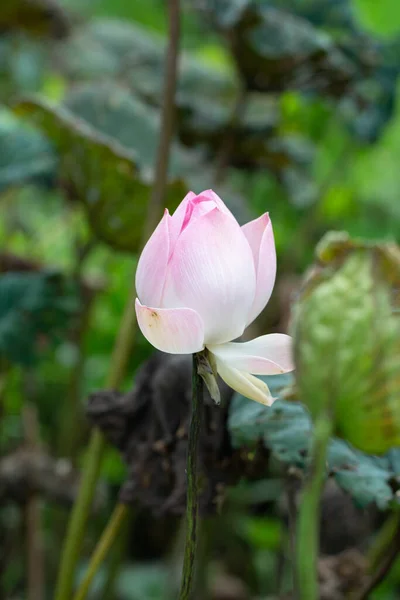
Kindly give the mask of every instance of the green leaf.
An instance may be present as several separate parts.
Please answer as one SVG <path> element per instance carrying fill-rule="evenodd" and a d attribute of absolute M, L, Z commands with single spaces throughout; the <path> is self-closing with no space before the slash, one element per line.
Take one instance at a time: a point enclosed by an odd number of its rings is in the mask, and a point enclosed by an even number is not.
<path fill-rule="evenodd" d="M 377 34 L 385 36 L 393 36 L 397 35 L 400 29 L 400 7 L 397 0 L 381 0 L 377 2 L 374 0 L 353 0 L 359 17 L 367 29 Z"/>
<path fill-rule="evenodd" d="M 116 77 L 130 73 L 135 69 L 141 75 L 149 73 L 149 69 L 153 70 L 157 79 L 162 80 L 162 66 L 164 54 L 164 45 L 162 37 L 150 34 L 146 29 L 126 21 L 111 18 L 95 18 L 73 30 L 72 35 L 56 49 L 57 57 L 61 62 L 61 67 L 68 76 L 75 80 L 86 80 L 109 75 Z"/>
<path fill-rule="evenodd" d="M 130 152 L 134 152 L 139 169 L 146 181 L 152 180 L 158 140 L 159 122 L 159 112 L 145 104 L 125 88 L 108 82 L 100 82 L 76 87 L 65 99 L 65 104 L 73 114 L 83 119 L 101 133 L 117 141 Z M 179 202 L 190 188 L 199 191 L 212 186 L 214 179 L 213 165 L 204 162 L 198 152 L 192 152 L 173 139 L 171 146 L 169 166 L 171 185 L 178 180 L 181 184 Z M 250 218 L 246 204 L 241 197 L 224 185 L 218 190 L 239 221 L 244 222 Z M 172 203 L 167 207 L 172 210 L 176 204 Z M 217 146 L 219 140 L 215 139 Z"/>
<path fill-rule="evenodd" d="M 249 505 L 264 504 L 268 502 L 276 502 L 284 492 L 284 485 L 281 478 L 270 478 L 256 481 L 252 481 L 241 479 L 239 483 L 234 486 L 229 488 L 226 490 L 228 499 L 233 501 L 235 505 Z"/>
<path fill-rule="evenodd" d="M 275 518 L 271 517 L 265 517 L 247 516 L 242 518 L 238 523 L 237 528 L 247 543 L 256 548 L 267 549 L 277 551 L 280 547 L 282 543 L 283 533 L 283 529 L 282 522 Z"/>
<path fill-rule="evenodd" d="M 310 443 L 312 436 L 312 424 L 309 413 L 302 404 L 277 399 L 270 408 L 249 400 L 236 393 L 230 407 L 228 427 L 235 447 L 248 446 L 252 447 L 261 440 L 277 459 L 286 465 L 304 469 L 308 467 Z M 366 506 L 374 501 L 380 509 L 385 509 L 393 498 L 393 491 L 389 483 L 396 474 L 395 465 L 399 466 L 400 462 L 393 450 L 387 457 L 380 458 L 366 454 L 353 448 L 343 440 L 333 438 L 328 446 L 327 473 L 333 475 L 338 484 L 351 495 L 359 506 Z M 273 396 L 279 395 L 292 380 L 289 375 L 269 377 L 261 377 L 273 390 Z"/>
<path fill-rule="evenodd" d="M 115 83 L 126 86 L 144 100 L 154 106 L 160 106 L 162 95 L 164 75 L 165 45 L 165 38 L 153 34 L 143 28 L 132 23 L 115 19 L 99 18 L 77 28 L 71 37 L 56 50 L 58 59 L 67 77 L 75 81 L 113 79 Z M 206 102 L 213 100 L 225 102 L 233 98 L 237 87 L 233 73 L 226 70 L 212 68 L 189 53 L 183 52 L 180 59 L 176 101 L 179 108 L 187 107 L 202 98 Z"/>
<path fill-rule="evenodd" d="M 96 19 L 77 29 L 73 36 L 58 48 L 57 54 L 63 70 L 71 80 L 108 81 L 109 87 L 124 85 L 126 94 L 127 88 L 148 105 L 159 108 L 163 95 L 165 44 L 165 40 L 132 23 L 111 19 Z M 214 144 L 223 127 L 229 120 L 236 94 L 237 85 L 234 75 L 227 70 L 216 69 L 210 67 L 188 53 L 183 52 L 180 58 L 176 98 L 178 113 L 177 125 L 180 136 L 185 142 L 194 138 L 201 143 L 214 132 L 213 140 L 207 140 Z"/>
<path fill-rule="evenodd" d="M 374 501 L 380 510 L 385 510 L 388 506 L 389 502 L 393 499 L 393 491 L 388 481 L 395 475 L 391 470 L 389 462 L 387 459 L 370 456 L 353 449 L 342 440 L 333 439 L 330 444 L 328 452 L 328 465 L 329 469 L 333 474 L 338 484 L 354 498 L 359 506 L 366 506 Z"/>
<path fill-rule="evenodd" d="M 46 177 L 53 173 L 57 163 L 57 159 L 53 149 L 45 137 L 38 132 L 20 123 L 8 110 L 0 111 L 0 193 L 11 186 L 22 185 L 33 178 Z"/>
<path fill-rule="evenodd" d="M 82 79 L 85 75 L 93 80 L 91 85 L 81 86 L 67 96 L 66 104 L 73 112 L 89 121 L 94 126 L 112 135 L 130 147 L 140 141 L 140 151 L 145 159 L 149 154 L 148 143 L 152 144 L 153 136 L 137 136 L 130 133 L 134 127 L 135 120 L 132 115 L 145 113 L 144 119 L 156 119 L 156 112 L 149 110 L 148 104 L 159 108 L 162 95 L 164 55 L 164 44 L 155 36 L 130 24 L 113 20 L 98 19 L 82 27 L 75 36 L 65 44 L 65 52 L 60 51 L 60 57 L 68 74 L 73 78 Z M 269 169 L 282 179 L 290 191 L 295 190 L 299 203 L 312 200 L 312 192 L 304 174 L 296 170 L 296 165 L 303 167 L 311 163 L 312 149 L 305 139 L 294 135 L 276 139 L 276 131 L 281 120 L 277 100 L 255 92 L 247 96 L 243 113 L 235 126 L 236 132 L 235 152 L 231 154 L 230 161 L 232 166 Z M 207 155 L 212 161 L 218 153 L 227 128 L 231 127 L 232 113 L 238 92 L 234 77 L 229 73 L 211 68 L 189 54 L 184 53 L 181 60 L 176 101 L 178 111 L 177 130 L 181 142 L 190 147 L 207 146 Z M 119 128 L 111 112 L 111 104 L 119 111 L 122 124 Z M 116 88 L 120 89 L 120 99 L 127 96 L 127 100 L 109 102 L 110 96 L 116 96 Z M 142 104 L 137 99 L 147 102 L 146 110 L 136 108 Z M 124 106 L 127 114 L 124 119 Z M 289 170 L 293 162 L 295 167 Z M 182 164 L 178 172 L 182 173 Z M 138 97 L 131 97 L 130 92 Z M 122 92 L 121 83 L 125 86 Z M 150 155 L 155 156 L 152 149 Z"/>
<path fill-rule="evenodd" d="M 14 108 L 15 112 L 31 121 L 51 139 L 59 155 L 59 166 L 58 175 L 59 183 L 71 197 L 84 205 L 88 219 L 95 234 L 102 240 L 117 249 L 125 251 L 137 251 L 141 241 L 143 225 L 147 212 L 147 204 L 151 192 L 153 173 L 150 163 L 156 146 L 157 130 L 151 126 L 156 124 L 145 112 L 128 102 L 128 97 L 116 89 L 114 96 L 108 88 L 108 96 L 102 95 L 96 101 L 96 88 L 81 97 L 76 94 L 70 101 L 76 113 L 63 107 L 58 107 L 39 99 L 23 101 Z M 186 186 L 180 179 L 171 178 L 167 187 L 166 204 L 172 211 L 186 194 Z M 78 118 L 77 114 L 86 116 L 88 121 Z M 103 126 L 99 131 L 94 125 L 101 127 L 102 122 Z M 143 153 L 139 150 L 143 143 Z"/>
<path fill-rule="evenodd" d="M 381 454 L 400 444 L 400 409 L 398 401 L 400 390 L 399 368 L 400 354 L 400 327 L 398 290 L 400 282 L 400 250 L 393 245 L 378 245 L 354 242 L 338 234 L 326 237 L 317 249 L 318 257 L 323 264 L 312 272 L 295 307 L 293 332 L 295 337 L 296 376 L 300 398 L 309 408 L 314 417 L 324 408 L 329 407 L 335 420 L 337 433 L 363 451 Z"/>
<path fill-rule="evenodd" d="M 232 2 L 204 0 L 202 6 L 215 26 L 222 31 L 228 26 L 232 52 L 248 88 L 267 92 L 293 90 L 318 93 L 324 98 L 328 95 L 339 100 L 339 109 L 349 128 L 363 142 L 370 143 L 376 140 L 393 114 L 395 107 L 396 85 L 400 70 L 398 59 L 399 45 L 396 38 L 383 43 L 367 33 L 374 30 L 364 18 L 361 24 L 357 18 L 351 0 L 258 0 L 254 2 L 238 0 Z M 400 19 L 400 9 L 386 10 L 385 4 L 369 0 L 358 0 L 360 14 L 369 13 L 371 24 L 378 25 L 376 32 L 385 21 L 395 30 L 396 15 Z M 397 0 L 385 0 L 388 5 Z"/>
<path fill-rule="evenodd" d="M 242 17 L 244 12 L 251 4 L 251 0 L 204 0 L 201 6 L 202 10 L 206 12 L 211 13 L 215 23 L 222 29 L 227 29 L 237 24 L 237 23 Z"/>
<path fill-rule="evenodd" d="M 63 106 L 76 118 L 82 119 L 98 133 L 116 142 L 131 154 L 137 168 L 143 179 L 151 182 L 153 177 L 155 157 L 158 146 L 160 123 L 159 112 L 147 106 L 125 88 L 108 82 L 101 82 L 78 86 L 65 97 Z M 169 173 L 171 177 L 176 177 L 181 171 L 182 167 L 190 163 L 187 153 L 173 140 L 171 150 Z"/>
<path fill-rule="evenodd" d="M 352 0 L 273 0 L 273 5 L 279 8 L 290 11 L 310 21 L 313 25 L 320 26 L 333 31 L 341 31 L 343 28 L 355 30 L 356 26 L 353 11 Z"/>
<path fill-rule="evenodd" d="M 163 600 L 165 597 L 165 590 L 170 584 L 167 568 L 163 564 L 153 560 L 151 563 L 138 562 L 131 566 L 122 565 L 115 585 L 118 597 L 125 598 L 132 600 Z M 102 565 L 98 570 L 93 580 L 92 589 L 94 595 L 99 596 L 104 589 L 107 575 L 107 565 Z M 78 575 L 77 582 L 81 582 L 83 577 L 87 570 L 88 565 L 82 562 L 78 569 Z"/>
<path fill-rule="evenodd" d="M 135 252 L 139 248 L 153 180 L 155 157 L 158 143 L 159 121 L 159 112 L 146 106 L 126 89 L 108 82 L 79 86 L 65 98 L 65 106 L 56 106 L 39 99 L 25 100 L 14 107 L 16 113 L 30 120 L 51 139 L 59 155 L 58 183 L 71 197 L 84 205 L 88 219 L 95 234 L 102 240 L 118 250 Z M 173 140 L 171 147 L 169 178 L 166 191 L 165 206 L 172 212 L 191 188 L 197 192 L 212 186 L 214 173 L 210 165 L 204 164 L 197 154 L 192 153 Z M 224 185 L 217 190 L 242 224 L 252 218 L 243 199 Z"/>
<path fill-rule="evenodd" d="M 121 596 L 132 598 L 132 600 L 162 600 L 165 596 L 166 585 L 168 587 L 168 575 L 165 566 L 154 561 L 150 564 L 138 563 L 129 568 L 123 569 L 118 580 L 118 590 Z"/>
<path fill-rule="evenodd" d="M 78 309 L 77 290 L 60 275 L 52 272 L 10 272 L 0 276 L 0 354 L 12 362 L 25 365 L 31 364 L 37 357 L 41 343 L 45 344 L 49 341 L 53 340 L 63 332 Z"/>
<path fill-rule="evenodd" d="M 300 404 L 279 400 L 275 401 L 272 406 L 267 408 L 259 403 L 252 402 L 243 396 L 235 394 L 230 407 L 228 426 L 232 437 L 232 442 L 235 447 L 239 447 L 243 445 L 253 445 L 261 438 L 279 459 L 294 464 L 304 465 L 307 452 L 311 428 L 311 423 L 309 415 Z M 283 390 L 293 382 L 292 374 L 261 377 L 267 384 L 274 397 L 279 397 Z"/>
<path fill-rule="evenodd" d="M 237 12 L 238 19 L 230 36 L 232 51 L 238 67 L 249 89 L 271 92 L 278 92 L 288 89 L 298 89 L 306 91 L 314 91 L 339 97 L 345 92 L 349 84 L 357 75 L 357 64 L 345 54 L 328 33 L 320 30 L 305 19 L 288 11 L 275 8 L 268 2 L 252 2 L 244 11 Z M 219 28 L 221 26 L 218 4 L 209 3 L 211 17 Z"/>

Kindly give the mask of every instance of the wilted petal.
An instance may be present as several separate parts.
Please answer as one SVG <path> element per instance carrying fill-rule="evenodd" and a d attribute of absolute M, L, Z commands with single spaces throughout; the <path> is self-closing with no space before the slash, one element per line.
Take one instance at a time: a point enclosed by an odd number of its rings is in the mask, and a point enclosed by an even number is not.
<path fill-rule="evenodd" d="M 220 345 L 207 345 L 210 351 L 220 360 L 227 364 L 234 369 L 260 375 L 272 375 L 285 373 L 294 370 L 294 365 L 292 357 L 292 338 L 284 334 L 268 334 L 244 343 L 228 343 Z"/>
<path fill-rule="evenodd" d="M 137 295 L 144 304 L 152 306 L 159 306 L 165 281 L 168 261 L 170 251 L 169 232 L 169 222 L 170 216 L 165 209 L 164 215 L 160 222 L 145 246 L 139 259 L 136 274 L 136 278 L 135 282 Z"/>
<path fill-rule="evenodd" d="M 139 326 L 143 334 L 150 343 L 156 348 L 162 351 L 173 354 L 189 354 L 201 351 L 204 347 L 204 328 L 202 320 L 197 312 L 189 308 L 164 309 L 154 308 L 142 305 L 137 298 L 135 306 L 137 318 Z"/>
<path fill-rule="evenodd" d="M 274 400 L 267 385 L 261 380 L 250 374 L 231 367 L 224 362 L 217 359 L 216 357 L 217 369 L 219 374 L 228 386 L 248 398 L 268 406 L 272 404 Z"/>
<path fill-rule="evenodd" d="M 256 290 L 254 302 L 250 312 L 247 324 L 251 323 L 260 313 L 269 301 L 274 286 L 276 274 L 276 253 L 272 225 L 268 213 L 266 213 L 260 217 L 246 224 L 241 228 L 246 237 L 252 250 L 256 273 Z"/>
<path fill-rule="evenodd" d="M 250 247 L 237 222 L 231 217 L 218 209 L 214 209 L 186 227 L 179 237 L 169 263 L 162 301 L 162 306 L 167 308 L 180 307 L 190 307 L 197 311 L 204 321 L 206 343 L 222 343 L 234 339 L 242 334 L 255 295 L 255 270 Z"/>

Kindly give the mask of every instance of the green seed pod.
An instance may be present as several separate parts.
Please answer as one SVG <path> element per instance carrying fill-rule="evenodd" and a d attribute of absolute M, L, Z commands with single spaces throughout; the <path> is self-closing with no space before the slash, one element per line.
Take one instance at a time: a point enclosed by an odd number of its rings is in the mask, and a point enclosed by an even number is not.
<path fill-rule="evenodd" d="M 301 400 L 315 418 L 321 410 L 329 410 L 335 423 L 336 433 L 363 451 L 378 454 L 386 452 L 389 448 L 400 444 L 400 316 L 399 309 L 400 273 L 400 251 L 395 245 L 376 245 L 353 242 L 343 234 L 329 234 L 317 248 L 317 264 L 310 272 L 295 308 L 293 322 L 297 384 Z"/>

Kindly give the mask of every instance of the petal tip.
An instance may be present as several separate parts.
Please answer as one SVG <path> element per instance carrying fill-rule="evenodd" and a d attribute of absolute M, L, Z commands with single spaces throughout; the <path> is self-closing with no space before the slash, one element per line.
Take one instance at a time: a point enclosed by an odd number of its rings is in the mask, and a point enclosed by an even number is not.
<path fill-rule="evenodd" d="M 138 324 L 145 338 L 157 349 L 172 354 L 189 354 L 201 351 L 204 347 L 204 326 L 201 318 L 197 312 L 188 308 L 166 309 L 146 306 L 141 304 L 140 300 L 136 297 L 135 306 Z"/>

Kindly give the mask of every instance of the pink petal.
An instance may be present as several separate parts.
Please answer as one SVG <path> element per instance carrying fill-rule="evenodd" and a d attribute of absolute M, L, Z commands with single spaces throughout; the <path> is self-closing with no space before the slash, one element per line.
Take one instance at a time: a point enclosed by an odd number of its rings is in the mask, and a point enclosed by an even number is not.
<path fill-rule="evenodd" d="M 187 210 L 188 205 L 196 196 L 195 192 L 190 191 L 178 206 L 175 211 L 171 217 L 170 224 L 171 247 L 173 248 L 179 235 L 181 231 Z"/>
<path fill-rule="evenodd" d="M 175 211 L 171 218 L 170 230 L 171 240 L 171 246 L 174 247 L 177 239 L 180 234 L 192 220 L 194 220 L 216 208 L 227 214 L 233 216 L 218 195 L 211 190 L 207 190 L 197 195 L 192 191 L 187 194 Z"/>
<path fill-rule="evenodd" d="M 217 358 L 216 360 L 218 373 L 228 386 L 248 398 L 268 406 L 272 404 L 274 400 L 266 383 L 254 376 L 248 373 L 239 371 Z"/>
<path fill-rule="evenodd" d="M 212 210 L 216 208 L 215 202 L 208 200 L 205 196 L 199 195 L 189 201 L 186 207 L 186 212 L 184 220 L 182 224 L 181 232 L 187 227 L 190 222 L 194 222 L 196 220 L 200 217 L 206 214 Z"/>
<path fill-rule="evenodd" d="M 137 267 L 135 284 L 137 294 L 141 301 L 147 305 L 156 306 L 160 305 L 162 293 L 164 286 L 166 276 L 168 260 L 170 252 L 169 227 L 170 214 L 165 210 L 163 217 L 142 251 Z"/>
<path fill-rule="evenodd" d="M 207 345 L 210 351 L 221 361 L 233 368 L 253 374 L 264 375 L 271 375 L 285 373 L 295 369 L 292 357 L 292 338 L 284 334 L 271 334 L 259 337 L 251 341 L 243 343 L 228 343 L 220 345 Z"/>
<path fill-rule="evenodd" d="M 222 200 L 212 189 L 202 191 L 198 196 L 202 197 L 210 201 L 214 202 L 215 206 L 222 212 L 226 214 L 228 214 L 234 218 L 231 212 Z"/>
<path fill-rule="evenodd" d="M 173 354 L 189 354 L 201 351 L 204 347 L 204 328 L 202 320 L 198 313 L 189 308 L 164 309 L 154 308 L 142 305 L 137 298 L 135 305 L 137 318 L 139 326 L 143 334 L 152 345 L 159 350 Z"/>
<path fill-rule="evenodd" d="M 272 225 L 267 212 L 257 219 L 245 224 L 242 228 L 252 250 L 256 273 L 256 292 L 254 302 L 250 312 L 247 324 L 251 323 L 258 316 L 269 301 L 274 286 L 276 274 L 276 253 Z"/>
<path fill-rule="evenodd" d="M 197 311 L 203 320 L 205 329 L 205 339 L 207 343 L 220 343 L 234 339 L 242 334 L 255 295 L 255 271 L 250 247 L 239 225 L 232 217 L 216 208 L 188 225 L 179 237 L 169 263 L 162 301 L 162 306 L 168 308 L 189 307 Z"/>

